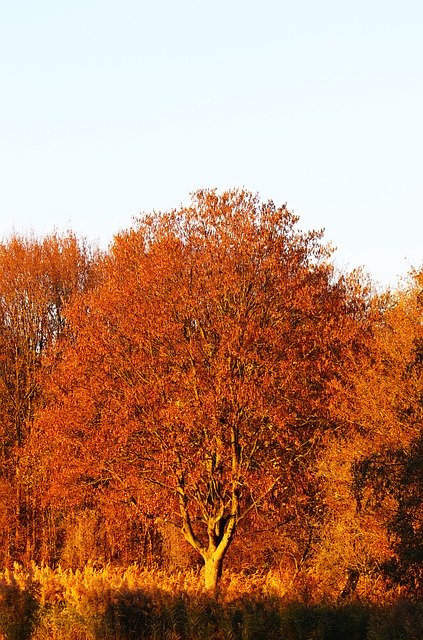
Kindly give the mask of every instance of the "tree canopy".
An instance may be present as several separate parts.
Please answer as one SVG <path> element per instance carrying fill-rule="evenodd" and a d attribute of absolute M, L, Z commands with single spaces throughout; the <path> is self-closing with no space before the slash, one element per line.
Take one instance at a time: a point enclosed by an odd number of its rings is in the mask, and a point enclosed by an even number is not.
<path fill-rule="evenodd" d="M 281 513 L 290 513 L 293 487 L 299 488 L 298 478 L 306 474 L 308 458 L 319 449 L 324 432 L 340 427 L 331 416 L 331 405 L 342 382 L 342 364 L 357 340 L 357 303 L 344 279 L 336 276 L 320 232 L 301 233 L 297 227 L 298 219 L 283 206 L 279 208 L 244 191 L 224 192 L 202 191 L 195 194 L 190 207 L 141 219 L 135 228 L 118 236 L 104 265 L 102 283 L 74 314 L 75 341 L 69 344 L 55 376 L 54 405 L 39 422 L 43 430 L 54 427 L 59 435 L 58 447 L 65 447 L 71 461 L 66 473 L 66 482 L 73 466 L 72 483 L 115 488 L 151 517 L 168 519 L 181 529 L 183 536 L 204 559 L 206 585 L 213 589 L 221 572 L 223 560 L 240 522 L 267 503 L 277 503 Z"/>
<path fill-rule="evenodd" d="M 196 557 L 204 567 L 204 586 L 214 591 L 224 566 L 279 567 L 295 576 L 306 572 L 344 599 L 376 576 L 416 594 L 421 588 L 421 449 L 422 373 L 421 270 L 400 291 L 376 293 L 359 271 L 344 275 L 334 267 L 331 250 L 321 231 L 301 231 L 298 219 L 285 205 L 278 207 L 244 190 L 195 192 L 188 207 L 143 216 L 117 235 L 106 253 L 95 252 L 71 235 L 39 239 L 14 237 L 0 245 L 0 402 L 2 446 L 0 462 L 0 514 L 3 563 L 32 561 L 78 567 L 90 559 L 116 563 L 136 561 L 192 566 Z"/>

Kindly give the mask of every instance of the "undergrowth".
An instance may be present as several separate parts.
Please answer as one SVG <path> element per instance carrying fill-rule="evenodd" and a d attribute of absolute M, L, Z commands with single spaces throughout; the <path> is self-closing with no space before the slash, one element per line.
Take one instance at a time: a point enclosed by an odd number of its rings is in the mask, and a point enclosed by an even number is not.
<path fill-rule="evenodd" d="M 160 571 L 147 571 L 136 565 L 123 569 L 107 566 L 98 570 L 91 565 L 76 571 L 34 567 L 28 571 L 17 565 L 13 569 L 0 572 L 0 634 L 6 640 L 262 640 L 423 640 L 423 603 L 400 599 L 382 605 L 368 601 L 337 602 L 323 597 L 314 597 L 306 590 L 290 591 L 273 577 L 261 575 L 245 576 L 228 575 L 223 581 L 219 593 L 213 598 L 203 592 L 200 576 L 192 572 L 169 575 Z"/>

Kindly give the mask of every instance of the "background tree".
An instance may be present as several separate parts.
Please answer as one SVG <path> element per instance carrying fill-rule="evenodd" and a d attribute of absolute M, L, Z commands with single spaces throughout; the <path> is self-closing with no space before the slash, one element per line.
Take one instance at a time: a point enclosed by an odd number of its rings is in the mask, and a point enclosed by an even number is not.
<path fill-rule="evenodd" d="M 395 583 L 401 584 L 412 593 L 421 595 L 422 585 L 423 538 L 422 435 L 423 413 L 423 332 L 422 301 L 423 279 L 422 272 L 415 272 L 409 286 L 386 298 L 383 311 L 375 325 L 375 340 L 373 352 L 367 368 L 362 371 L 356 389 L 356 413 L 368 435 L 369 447 L 358 456 L 355 466 L 355 486 L 362 511 L 372 509 L 384 515 L 385 529 L 390 536 L 393 555 L 383 563 L 386 575 Z"/>
<path fill-rule="evenodd" d="M 2 529 L 3 547 L 5 558 L 21 559 L 32 556 L 35 552 L 37 531 L 42 523 L 37 520 L 42 516 L 34 514 L 37 488 L 32 485 L 31 472 L 35 462 L 26 448 L 36 411 L 42 403 L 44 378 L 49 373 L 43 366 L 45 352 L 59 340 L 66 324 L 64 306 L 75 292 L 84 290 L 90 279 L 91 257 L 86 247 L 71 234 L 63 237 L 52 235 L 43 239 L 14 236 L 0 245 L 0 425 L 1 432 L 0 475 L 2 520 L 5 525 Z"/>
<path fill-rule="evenodd" d="M 359 510 L 354 492 L 354 470 L 358 460 L 372 451 L 372 440 L 352 427 L 342 433 L 333 434 L 316 462 L 316 470 L 321 481 L 322 501 L 325 507 L 318 531 L 318 538 L 311 551 L 311 561 L 308 565 L 309 572 L 319 584 L 321 590 L 329 596 L 344 599 L 356 594 L 379 601 L 384 588 L 382 573 L 383 564 L 391 557 L 386 525 L 388 505 L 382 511 L 369 504 Z"/>
<path fill-rule="evenodd" d="M 54 461 L 48 477 L 70 487 L 76 502 L 87 491 L 116 498 L 143 511 L 145 517 L 172 522 L 205 562 L 205 587 L 215 589 L 229 547 L 236 532 L 248 516 L 269 505 L 276 505 L 280 519 L 290 518 L 293 492 L 301 493 L 310 458 L 318 452 L 323 431 L 335 428 L 331 414 L 334 395 L 341 382 L 345 352 L 352 350 L 357 339 L 357 302 L 344 279 L 336 277 L 320 232 L 301 233 L 297 228 L 297 219 L 285 207 L 277 208 L 242 190 L 217 195 L 214 191 L 201 191 L 194 195 L 191 207 L 141 218 L 136 228 L 117 236 L 103 267 L 102 284 L 73 310 L 73 331 L 77 338 L 66 345 L 62 361 L 52 380 L 52 402 L 38 422 L 39 433 L 49 433 L 69 462 L 65 474 Z M 306 490 L 297 500 L 308 500 Z"/>

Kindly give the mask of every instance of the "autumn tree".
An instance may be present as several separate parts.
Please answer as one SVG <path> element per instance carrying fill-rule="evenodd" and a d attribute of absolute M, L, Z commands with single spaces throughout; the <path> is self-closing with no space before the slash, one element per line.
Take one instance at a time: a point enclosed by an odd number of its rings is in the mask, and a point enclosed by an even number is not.
<path fill-rule="evenodd" d="M 364 456 L 370 455 L 374 447 L 371 434 L 364 435 L 354 425 L 343 432 L 332 434 L 321 454 L 316 461 L 316 470 L 321 481 L 321 497 L 324 507 L 323 515 L 318 531 L 318 539 L 313 547 L 309 571 L 319 584 L 321 590 L 331 597 L 337 597 L 341 600 L 357 595 L 379 600 L 384 587 L 382 576 L 382 567 L 390 556 L 389 540 L 386 529 L 387 505 L 384 510 L 375 509 L 371 504 L 358 508 L 354 487 L 355 478 L 354 473 L 357 463 Z"/>
<path fill-rule="evenodd" d="M 422 321 L 423 301 L 423 272 L 416 271 L 408 286 L 392 295 L 385 297 L 384 307 L 375 326 L 375 342 L 371 360 L 367 369 L 362 371 L 356 394 L 356 415 L 367 432 L 373 446 L 358 456 L 354 467 L 356 492 L 362 512 L 371 509 L 380 514 L 384 514 L 385 527 L 391 543 L 391 557 L 383 562 L 384 574 L 392 581 L 405 587 L 410 593 L 421 595 L 423 587 L 423 484 L 422 420 L 423 416 L 423 327 Z"/>
<path fill-rule="evenodd" d="M 44 355 L 59 339 L 66 325 L 64 306 L 76 292 L 84 290 L 89 280 L 91 259 L 87 248 L 70 233 L 63 237 L 52 235 L 43 239 L 14 236 L 0 244 L 0 406 L 1 428 L 0 475 L 3 550 L 14 559 L 22 559 L 24 554 L 31 555 L 35 542 L 34 490 L 30 478 L 33 463 L 30 453 L 25 449 L 36 412 L 42 402 L 43 379 L 49 374 L 43 367 Z"/>
<path fill-rule="evenodd" d="M 422 333 L 421 314 L 421 274 L 417 272 L 407 285 L 394 292 L 375 292 L 369 283 L 366 308 L 363 318 L 362 346 L 346 359 L 344 382 L 332 414 L 349 428 L 332 434 L 324 451 L 317 461 L 326 507 L 321 541 L 315 549 L 314 570 L 335 590 L 344 585 L 342 592 L 351 594 L 357 586 L 357 593 L 379 597 L 381 588 L 386 588 L 386 577 L 416 593 L 421 559 L 421 531 L 416 524 L 420 518 L 422 495 L 418 478 L 421 473 L 421 453 L 422 387 L 421 348 Z"/>
<path fill-rule="evenodd" d="M 292 495 L 307 501 L 305 476 L 310 458 L 318 453 L 322 433 L 336 427 L 330 413 L 337 387 L 342 384 L 344 352 L 355 348 L 357 303 L 344 279 L 336 276 L 320 231 L 302 232 L 297 228 L 298 219 L 283 206 L 278 208 L 243 190 L 218 194 L 214 191 L 198 191 L 189 207 L 141 218 L 133 228 L 117 236 L 103 267 L 102 284 L 73 308 L 72 333 L 76 338 L 63 347 L 62 361 L 51 381 L 51 402 L 37 424 L 40 435 L 50 433 L 51 493 L 59 479 L 75 499 L 96 494 L 143 511 L 146 518 L 173 523 L 204 561 L 206 589 L 216 588 L 228 547 L 249 516 L 273 505 L 282 519 L 292 511 Z M 61 469 L 54 454 L 54 442 L 70 463 Z"/>

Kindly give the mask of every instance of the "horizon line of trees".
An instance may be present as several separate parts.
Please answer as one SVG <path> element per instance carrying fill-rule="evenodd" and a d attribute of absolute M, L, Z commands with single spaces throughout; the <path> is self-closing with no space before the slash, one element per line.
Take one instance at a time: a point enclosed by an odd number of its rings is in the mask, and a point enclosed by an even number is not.
<path fill-rule="evenodd" d="M 0 566 L 18 562 L 80 567 L 90 559 L 102 563 L 159 565 L 172 570 L 203 565 L 205 589 L 215 590 L 225 565 L 235 570 L 273 570 L 289 580 L 309 580 L 320 590 L 347 598 L 357 591 L 368 593 L 396 588 L 421 597 L 423 572 L 423 269 L 412 271 L 409 281 L 396 291 L 375 291 L 371 282 L 358 272 L 339 273 L 321 231 L 301 232 L 295 215 L 244 190 L 195 192 L 190 206 L 144 217 L 117 235 L 107 252 L 97 251 L 71 233 L 40 238 L 14 235 L 0 245 Z"/>

